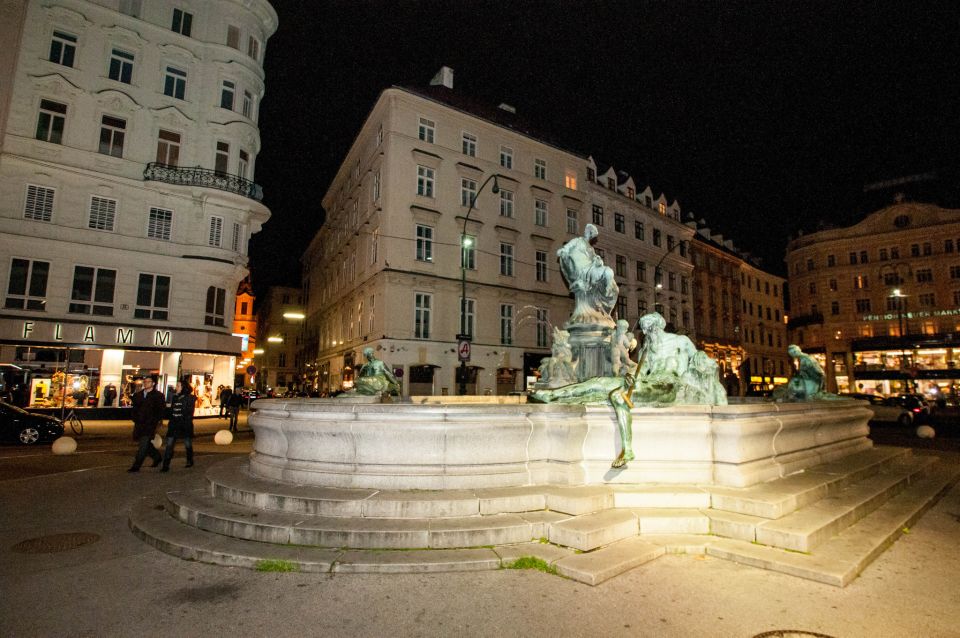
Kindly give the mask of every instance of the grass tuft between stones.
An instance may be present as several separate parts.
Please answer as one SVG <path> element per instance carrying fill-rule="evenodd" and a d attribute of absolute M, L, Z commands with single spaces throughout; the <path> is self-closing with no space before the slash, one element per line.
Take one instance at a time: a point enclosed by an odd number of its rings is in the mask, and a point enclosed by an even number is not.
<path fill-rule="evenodd" d="M 260 572 L 299 572 L 299 566 L 294 562 L 282 560 L 259 560 L 256 564 L 255 569 Z"/>
<path fill-rule="evenodd" d="M 542 559 L 531 556 L 523 556 L 505 565 L 506 569 L 534 569 L 546 573 L 556 575 L 557 571 L 556 567 L 549 564 Z"/>

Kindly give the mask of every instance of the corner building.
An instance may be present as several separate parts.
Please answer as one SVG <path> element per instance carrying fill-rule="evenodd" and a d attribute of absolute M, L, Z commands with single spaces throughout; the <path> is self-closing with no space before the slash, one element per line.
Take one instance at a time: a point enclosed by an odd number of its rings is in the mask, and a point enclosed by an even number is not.
<path fill-rule="evenodd" d="M 631 182 L 620 176 L 608 183 L 592 159 L 529 131 L 509 105 L 486 109 L 453 92 L 451 69 L 443 69 L 436 84 L 420 89 L 392 87 L 380 95 L 323 199 L 327 219 L 303 255 L 305 321 L 301 360 L 312 377 L 307 382 L 322 393 L 351 387 L 367 345 L 401 377 L 404 395 L 455 395 L 460 387 L 457 334 L 470 334 L 472 350 L 464 381 L 467 394 L 504 395 L 525 390 L 544 356 L 549 356 L 553 329 L 564 325 L 574 305 L 557 264 L 556 250 L 600 218 L 597 251 L 614 271 L 621 293 L 613 314 L 633 322 L 656 303 L 668 308 L 667 314 L 692 323 L 682 284 L 689 280 L 691 265 L 685 251 L 691 230 L 679 222 L 679 205 L 657 198 L 641 201 Z M 669 270 L 670 294 L 654 298 L 653 263 Z M 462 263 L 467 267 L 464 324 L 461 328 Z M 471 244 L 461 248 L 462 234 Z"/>
<path fill-rule="evenodd" d="M 191 374 L 208 386 L 231 385 L 242 341 L 231 334 L 235 292 L 247 272 L 247 241 L 270 216 L 253 176 L 260 143 L 257 115 L 265 87 L 262 63 L 266 42 L 277 26 L 277 15 L 266 1 L 55 0 L 28 2 L 20 23 L 3 23 L 3 42 L 18 48 L 2 84 L 10 100 L 4 105 L 0 162 L 0 291 L 4 295 L 0 336 L 0 358 L 21 372 L 3 375 L 33 407 L 123 406 L 140 373 L 160 373 L 162 388 L 171 388 L 178 374 Z"/>
<path fill-rule="evenodd" d="M 956 395 L 960 357 L 957 335 L 960 330 L 960 210 L 946 209 L 931 204 L 900 202 L 874 212 L 855 225 L 803 235 L 789 242 L 787 253 L 791 299 L 790 332 L 797 345 L 819 357 L 827 374 L 828 390 L 887 394 L 917 390 L 936 398 L 939 393 Z"/>

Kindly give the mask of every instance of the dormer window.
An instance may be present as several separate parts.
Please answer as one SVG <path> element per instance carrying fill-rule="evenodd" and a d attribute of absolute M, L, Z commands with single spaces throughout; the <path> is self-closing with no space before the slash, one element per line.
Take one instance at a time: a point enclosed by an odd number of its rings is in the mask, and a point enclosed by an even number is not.
<path fill-rule="evenodd" d="M 627 187 L 626 192 L 627 190 L 627 197 L 631 199 L 631 200 L 635 199 L 635 189 L 631 187 Z"/>
<path fill-rule="evenodd" d="M 596 180 L 596 171 L 591 167 L 587 167 L 587 173 L 588 181 L 595 182 Z"/>
<path fill-rule="evenodd" d="M 607 177 L 607 185 L 608 189 L 613 190 L 617 189 L 616 188 L 616 182 L 615 178 L 611 177 Z"/>
<path fill-rule="evenodd" d="M 658 204 L 658 210 L 661 215 L 665 215 L 666 213 L 666 205 L 663 201 Z"/>

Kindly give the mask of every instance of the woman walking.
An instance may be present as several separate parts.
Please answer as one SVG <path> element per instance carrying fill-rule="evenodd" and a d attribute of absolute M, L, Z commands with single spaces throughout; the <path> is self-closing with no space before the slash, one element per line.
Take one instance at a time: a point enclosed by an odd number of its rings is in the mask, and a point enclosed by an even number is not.
<path fill-rule="evenodd" d="M 175 445 L 177 438 L 183 438 L 186 453 L 186 468 L 193 467 L 193 449 L 192 445 L 193 429 L 193 417 L 196 398 L 193 393 L 191 387 L 187 381 L 177 381 L 176 392 L 171 404 L 171 416 L 169 420 L 161 472 L 168 472 Z"/>

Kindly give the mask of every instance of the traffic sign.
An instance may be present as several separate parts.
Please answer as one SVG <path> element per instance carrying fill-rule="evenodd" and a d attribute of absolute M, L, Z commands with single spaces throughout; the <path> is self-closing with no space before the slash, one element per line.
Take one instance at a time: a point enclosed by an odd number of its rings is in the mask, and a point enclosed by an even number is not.
<path fill-rule="evenodd" d="M 255 375 L 257 371 L 257 368 L 253 365 L 249 365 L 246 369 L 247 374 L 251 376 Z"/>
<path fill-rule="evenodd" d="M 465 362 L 470 361 L 471 353 L 471 342 L 465 339 L 459 340 L 458 348 L 458 352 L 459 360 Z"/>

